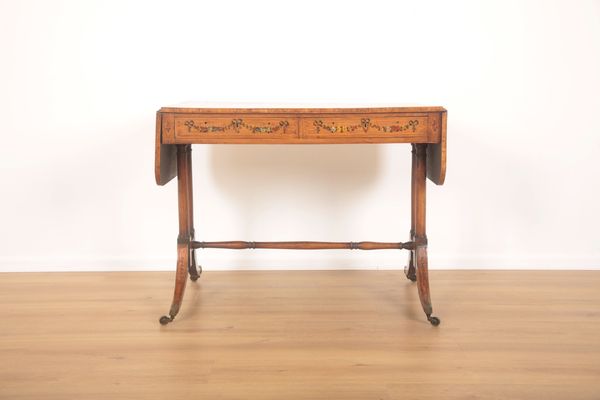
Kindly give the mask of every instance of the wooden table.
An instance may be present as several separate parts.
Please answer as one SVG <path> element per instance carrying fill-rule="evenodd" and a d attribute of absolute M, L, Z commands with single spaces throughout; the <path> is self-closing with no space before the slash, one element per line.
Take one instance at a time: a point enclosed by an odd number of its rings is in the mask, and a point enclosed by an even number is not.
<path fill-rule="evenodd" d="M 160 317 L 160 323 L 164 325 L 172 321 L 180 309 L 188 274 L 192 281 L 197 281 L 202 268 L 197 264 L 195 250 L 199 248 L 250 249 L 259 248 L 282 249 L 359 249 L 364 250 L 387 249 L 406 249 L 410 251 L 409 263 L 405 268 L 406 278 L 417 282 L 418 294 L 425 314 L 432 325 L 437 326 L 441 321 L 432 315 L 428 276 L 426 221 L 426 177 L 438 185 L 444 183 L 446 166 L 446 111 L 443 107 L 313 108 L 292 107 L 284 108 L 260 107 L 220 107 L 190 104 L 182 106 L 164 107 L 157 112 L 155 158 L 155 176 L 158 185 L 164 185 L 176 176 L 178 184 L 179 232 L 177 243 L 177 263 L 174 293 L 169 315 Z M 359 242 L 322 242 L 306 241 L 284 242 L 256 242 L 236 241 L 214 242 L 196 241 L 193 220 L 193 202 L 191 144 L 353 144 L 358 143 L 410 143 L 412 148 L 411 211 L 410 241 L 388 243 L 363 241 Z"/>

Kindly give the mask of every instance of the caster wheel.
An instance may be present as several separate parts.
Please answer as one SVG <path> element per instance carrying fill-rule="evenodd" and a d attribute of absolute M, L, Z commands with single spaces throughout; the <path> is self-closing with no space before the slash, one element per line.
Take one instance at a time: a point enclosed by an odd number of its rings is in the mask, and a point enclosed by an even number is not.
<path fill-rule="evenodd" d="M 164 316 L 160 317 L 159 321 L 161 325 L 166 325 L 172 321 L 172 318 L 168 316 Z"/>
<path fill-rule="evenodd" d="M 416 275 L 410 274 L 412 275 L 407 275 L 407 279 L 408 279 L 413 282 L 416 282 L 417 278 L 416 280 Z"/>
<path fill-rule="evenodd" d="M 440 323 L 441 322 L 440 319 L 434 316 L 432 317 L 428 317 L 429 322 L 434 326 L 438 326 Z"/>
<path fill-rule="evenodd" d="M 194 282 L 195 282 L 199 279 L 199 275 L 190 275 L 190 280 Z"/>

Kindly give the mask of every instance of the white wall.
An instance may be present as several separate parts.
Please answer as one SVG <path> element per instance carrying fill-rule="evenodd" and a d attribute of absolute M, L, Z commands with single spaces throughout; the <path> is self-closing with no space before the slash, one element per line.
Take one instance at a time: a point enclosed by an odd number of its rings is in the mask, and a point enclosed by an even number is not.
<path fill-rule="evenodd" d="M 153 181 L 154 112 L 161 106 L 188 100 L 223 101 L 331 102 L 442 105 L 448 109 L 449 160 L 446 186 L 428 185 L 428 228 L 432 268 L 600 268 L 599 158 L 600 142 L 600 1 L 438 1 L 289 1 L 0 1 L 0 116 L 2 135 L 0 150 L 0 271 L 174 269 L 177 228 L 175 183 L 159 188 Z M 202 240 L 406 240 L 409 228 L 409 145 L 352 145 L 344 146 L 195 146 L 194 151 L 197 236 Z M 320 252 L 211 250 L 200 253 L 205 269 L 250 268 L 398 268 L 404 265 L 407 253 L 324 251 Z"/>

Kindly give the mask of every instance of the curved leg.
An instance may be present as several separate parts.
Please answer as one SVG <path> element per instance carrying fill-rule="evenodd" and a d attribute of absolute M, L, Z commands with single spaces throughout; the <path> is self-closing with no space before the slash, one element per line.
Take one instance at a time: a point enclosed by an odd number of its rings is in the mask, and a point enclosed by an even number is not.
<path fill-rule="evenodd" d="M 181 305 L 187 281 L 188 267 L 190 260 L 190 251 L 188 243 L 178 243 L 177 248 L 177 262 L 175 286 L 172 303 L 170 308 L 169 315 L 162 316 L 159 321 L 163 325 L 165 325 L 172 321 L 178 313 Z"/>
<path fill-rule="evenodd" d="M 195 240 L 195 235 L 193 209 L 193 188 L 192 165 L 191 146 L 188 147 L 185 158 L 186 156 L 187 172 L 186 170 L 187 178 L 187 197 L 188 201 L 187 214 L 187 223 L 191 241 Z M 190 249 L 190 257 L 189 255 L 190 262 L 188 266 L 188 272 L 192 281 L 197 281 L 202 270 L 201 265 L 198 272 L 195 249 Z"/>
<path fill-rule="evenodd" d="M 172 321 L 177 314 L 181 305 L 188 274 L 191 268 L 191 255 L 190 242 L 191 238 L 190 225 L 190 203 L 191 199 L 190 180 L 191 175 L 190 156 L 191 145 L 177 145 L 177 170 L 178 194 L 179 234 L 177 240 L 177 259 L 176 276 L 174 292 L 172 304 L 168 316 L 162 316 L 159 320 L 161 324 L 165 325 Z"/>
<path fill-rule="evenodd" d="M 427 246 L 418 246 L 416 250 L 416 271 L 418 292 L 420 301 L 428 320 L 432 325 L 437 326 L 440 322 L 439 318 L 432 316 L 432 308 L 429 285 L 428 274 L 428 265 Z"/>
<path fill-rule="evenodd" d="M 417 164 L 416 149 L 416 145 L 412 143 L 412 148 L 411 187 L 411 221 L 410 240 L 414 242 L 415 238 L 416 208 L 417 204 L 415 184 L 416 179 L 415 179 Z M 413 282 L 417 280 L 415 269 L 415 251 L 410 249 L 408 262 L 404 269 L 404 272 L 407 278 Z"/>
<path fill-rule="evenodd" d="M 432 309 L 428 277 L 426 221 L 426 145 L 422 144 L 417 144 L 413 146 L 413 172 L 412 177 L 413 181 L 412 190 L 413 207 L 414 235 L 413 240 L 416 246 L 414 251 L 413 264 L 416 268 L 416 277 L 420 301 L 428 320 L 432 325 L 437 326 L 440 322 L 439 318 L 432 316 Z"/>

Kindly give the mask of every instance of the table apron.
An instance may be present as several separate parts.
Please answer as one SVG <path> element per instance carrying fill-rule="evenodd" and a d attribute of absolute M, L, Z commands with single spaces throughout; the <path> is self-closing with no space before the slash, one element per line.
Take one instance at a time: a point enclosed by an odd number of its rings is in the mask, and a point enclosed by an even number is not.
<path fill-rule="evenodd" d="M 440 130 L 437 122 L 439 113 L 412 113 L 408 114 L 340 114 L 327 115 L 245 114 L 241 115 L 235 114 L 226 115 L 218 114 L 164 114 L 162 120 L 162 144 L 228 144 L 293 144 L 366 143 L 438 143 L 440 139 Z"/>

